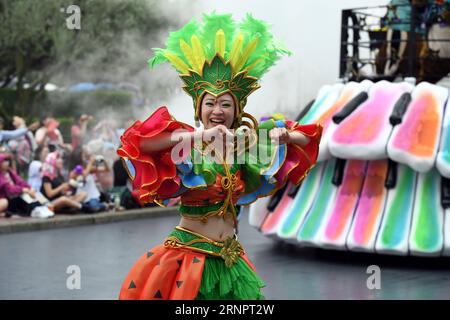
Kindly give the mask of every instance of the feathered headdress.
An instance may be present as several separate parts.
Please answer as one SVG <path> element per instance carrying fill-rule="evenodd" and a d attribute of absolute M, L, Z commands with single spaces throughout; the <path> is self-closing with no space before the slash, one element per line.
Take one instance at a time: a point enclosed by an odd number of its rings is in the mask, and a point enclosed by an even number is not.
<path fill-rule="evenodd" d="M 150 68 L 167 61 L 175 67 L 184 83 L 183 89 L 193 98 L 195 113 L 195 120 L 200 119 L 200 107 L 202 99 L 205 93 L 210 93 L 216 97 L 229 92 L 235 101 L 237 108 L 235 123 L 237 127 L 242 123 L 243 110 L 248 96 L 259 87 L 258 80 L 283 54 L 291 54 L 284 46 L 274 41 L 267 23 L 261 20 L 254 19 L 249 13 L 239 25 L 233 20 L 231 14 L 219 15 L 212 13 L 210 15 L 204 14 L 203 21 L 199 23 L 193 20 L 177 31 L 169 34 L 165 49 L 154 48 L 155 56 L 148 61 Z"/>

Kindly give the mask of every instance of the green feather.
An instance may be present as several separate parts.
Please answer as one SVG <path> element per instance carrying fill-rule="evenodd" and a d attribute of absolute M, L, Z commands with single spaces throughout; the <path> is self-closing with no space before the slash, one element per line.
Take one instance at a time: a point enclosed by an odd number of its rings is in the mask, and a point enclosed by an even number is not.
<path fill-rule="evenodd" d="M 190 45 L 191 45 L 191 37 L 194 35 L 199 33 L 200 25 L 194 20 L 192 20 L 185 25 L 185 26 L 178 30 L 170 33 L 166 43 L 166 47 L 171 51 L 178 54 L 183 54 L 181 50 L 179 45 L 181 39 Z"/>
<path fill-rule="evenodd" d="M 180 47 L 180 40 L 184 40 L 186 43 L 190 44 L 192 35 L 198 32 L 199 27 L 197 22 L 194 20 L 192 20 L 183 27 L 177 31 L 171 32 L 166 42 L 166 49 L 154 48 L 153 50 L 155 54 L 154 57 L 148 60 L 149 67 L 153 68 L 153 67 L 164 62 L 169 61 L 164 55 L 166 52 L 170 52 L 182 59 L 185 63 L 189 64 L 188 59 L 184 56 L 183 52 Z"/>
<path fill-rule="evenodd" d="M 251 14 L 247 14 L 245 19 L 240 25 L 240 30 L 245 36 L 244 45 L 247 45 L 250 41 L 256 37 L 258 37 L 258 44 L 253 52 L 245 64 L 244 69 L 249 66 L 253 65 L 257 60 L 263 57 L 262 62 L 256 64 L 249 72 L 250 76 L 260 77 L 269 70 L 270 67 L 274 65 L 276 61 L 280 59 L 281 55 L 287 54 L 290 55 L 290 52 L 280 43 L 275 43 L 272 33 L 270 31 L 270 25 L 262 20 L 255 19 Z"/>
<path fill-rule="evenodd" d="M 236 24 L 233 19 L 231 14 L 218 15 L 213 11 L 210 15 L 203 14 L 203 22 L 202 31 L 200 35 L 201 40 L 205 45 L 206 59 L 211 60 L 215 54 L 215 39 L 217 31 L 221 29 L 224 31 L 225 39 L 225 59 L 228 59 L 227 53 L 230 51 L 232 43 L 236 28 Z"/>
<path fill-rule="evenodd" d="M 258 37 L 258 44 L 247 62 L 249 65 L 253 62 L 266 52 L 267 46 L 271 44 L 273 37 L 269 30 L 270 26 L 265 22 L 261 20 L 254 19 L 251 14 L 247 14 L 245 19 L 240 25 L 240 31 L 245 35 L 244 42 L 245 47 L 253 38 Z"/>
<path fill-rule="evenodd" d="M 160 48 L 154 48 L 152 49 L 155 53 L 154 57 L 148 60 L 148 65 L 150 68 L 154 68 L 155 66 L 165 62 L 168 62 L 167 58 L 164 55 L 164 50 Z"/>
<path fill-rule="evenodd" d="M 257 39 L 257 44 L 243 65 L 239 63 L 240 70 L 251 67 L 247 75 L 259 78 L 270 69 L 282 55 L 291 55 L 291 52 L 285 48 L 283 44 L 274 41 L 272 33 L 270 31 L 270 25 L 262 20 L 255 19 L 251 14 L 247 14 L 243 21 L 239 25 L 235 22 L 230 14 L 217 14 L 213 12 L 209 14 L 203 14 L 203 21 L 199 23 L 193 20 L 177 31 L 170 33 L 166 43 L 166 49 L 153 49 L 155 54 L 153 58 L 148 61 L 150 68 L 169 60 L 164 56 L 168 52 L 175 55 L 187 64 L 190 64 L 180 47 L 180 40 L 182 40 L 192 47 L 192 35 L 198 36 L 205 54 L 206 61 L 209 62 L 214 56 L 216 52 L 215 43 L 217 30 L 223 29 L 225 37 L 225 52 L 224 57 L 227 62 L 230 58 L 230 53 L 232 49 L 233 41 L 238 34 L 242 33 L 243 37 L 242 49 L 247 48 L 248 44 Z"/>

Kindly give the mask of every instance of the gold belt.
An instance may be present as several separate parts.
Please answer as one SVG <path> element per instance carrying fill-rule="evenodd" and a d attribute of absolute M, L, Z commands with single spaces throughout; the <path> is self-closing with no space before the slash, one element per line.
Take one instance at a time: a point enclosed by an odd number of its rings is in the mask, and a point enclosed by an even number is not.
<path fill-rule="evenodd" d="M 184 242 L 174 236 L 170 236 L 165 239 L 164 243 L 164 247 L 174 249 L 187 249 L 216 257 L 220 257 L 225 261 L 225 265 L 230 268 L 238 259 L 241 254 L 245 253 L 244 249 L 237 239 L 236 235 L 228 237 L 224 242 L 220 242 L 210 239 L 205 236 L 179 226 L 175 226 L 176 229 L 182 231 L 192 234 L 200 238 L 194 239 L 188 242 Z M 192 246 L 192 245 L 197 243 L 208 243 L 220 248 L 220 252 L 216 252 L 199 248 Z"/>

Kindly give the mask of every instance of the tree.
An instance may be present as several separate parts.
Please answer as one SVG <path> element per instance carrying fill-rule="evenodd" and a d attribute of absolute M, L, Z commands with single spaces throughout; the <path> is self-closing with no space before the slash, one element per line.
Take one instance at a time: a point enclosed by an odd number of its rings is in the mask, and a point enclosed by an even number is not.
<path fill-rule="evenodd" d="M 37 1 L 29 0 L 0 0 L 0 88 L 14 85 L 16 92 L 16 100 L 13 113 L 24 116 L 29 115 L 36 99 L 43 93 L 45 85 L 53 78 L 62 78 L 69 71 L 75 73 L 85 71 L 91 76 L 90 81 L 104 81 L 110 79 L 115 74 L 114 67 L 127 62 L 127 77 L 145 66 L 145 60 L 150 54 L 151 45 L 163 28 L 167 29 L 170 20 L 162 14 L 155 0 L 144 1 L 138 0 L 64 0 L 60 1 L 44 0 Z M 65 9 L 72 4 L 81 8 L 81 30 L 72 30 L 66 27 L 66 19 L 70 16 Z M 129 59 L 129 45 L 134 42 L 138 43 L 147 49 L 146 55 L 139 61 Z"/>

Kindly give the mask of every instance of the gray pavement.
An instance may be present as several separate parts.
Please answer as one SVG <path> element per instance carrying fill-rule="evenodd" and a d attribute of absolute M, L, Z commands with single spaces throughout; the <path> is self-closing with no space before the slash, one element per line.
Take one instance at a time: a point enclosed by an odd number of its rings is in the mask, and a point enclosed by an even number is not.
<path fill-rule="evenodd" d="M 16 215 L 11 218 L 0 218 L 0 234 L 50 229 L 93 224 L 99 224 L 152 217 L 159 215 L 166 215 L 169 213 L 175 214 L 177 209 L 173 208 L 150 207 L 148 208 L 119 211 L 114 210 L 93 214 L 58 214 L 48 219 L 42 219 L 27 217 L 21 217 Z"/>
<path fill-rule="evenodd" d="M 164 238 L 179 221 L 178 215 L 168 213 L 150 218 L 104 224 L 95 224 L 59 229 L 25 232 L 0 235 L 0 299 L 116 299 L 122 282 L 128 271 L 135 261 L 150 248 L 161 243 Z M 450 299 L 450 260 L 441 258 L 428 258 L 394 257 L 299 248 L 268 239 L 249 226 L 245 217 L 241 222 L 239 237 L 260 275 L 267 283 L 264 293 L 268 299 Z M 368 290 L 366 283 L 369 276 L 366 272 L 368 266 L 376 264 L 381 268 L 381 289 Z M 66 281 L 69 276 L 66 272 L 69 265 L 78 265 L 81 271 L 81 289 L 67 290 Z"/>

